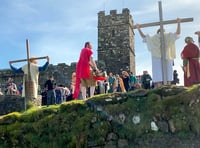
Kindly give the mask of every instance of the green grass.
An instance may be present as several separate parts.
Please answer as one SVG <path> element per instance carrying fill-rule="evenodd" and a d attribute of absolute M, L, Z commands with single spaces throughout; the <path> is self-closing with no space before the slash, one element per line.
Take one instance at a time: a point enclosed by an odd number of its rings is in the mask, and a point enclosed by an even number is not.
<path fill-rule="evenodd" d="M 5 115 L 0 118 L 0 147 L 57 147 L 63 147 L 64 144 L 67 147 L 87 147 L 92 145 L 95 146 L 104 146 L 107 141 L 108 143 L 108 138 L 111 133 L 115 135 L 112 140 L 116 143 L 118 139 L 125 139 L 130 142 L 135 140 L 137 138 L 159 136 L 167 133 L 161 129 L 157 132 L 151 131 L 150 122 L 154 119 L 156 123 L 159 122 L 168 124 L 169 120 L 172 121 L 176 131 L 172 134 L 185 138 L 191 134 L 200 135 L 200 105 L 199 101 L 200 97 L 199 85 L 197 85 L 188 89 L 182 89 L 175 87 L 167 87 L 156 90 L 138 90 L 126 93 L 118 93 L 102 95 L 98 95 L 91 98 L 88 101 L 76 100 L 64 103 L 60 105 L 53 105 L 48 107 L 44 106 L 40 108 L 36 107 L 32 107 L 23 112 L 15 112 Z M 134 124 L 132 120 L 133 116 L 140 116 L 140 124 Z M 126 117 L 124 121 L 120 118 L 119 114 L 122 114 Z M 190 104 L 192 99 L 194 103 Z M 108 101 L 108 99 L 112 99 L 112 101 Z M 169 129 L 168 134 L 171 134 Z"/>

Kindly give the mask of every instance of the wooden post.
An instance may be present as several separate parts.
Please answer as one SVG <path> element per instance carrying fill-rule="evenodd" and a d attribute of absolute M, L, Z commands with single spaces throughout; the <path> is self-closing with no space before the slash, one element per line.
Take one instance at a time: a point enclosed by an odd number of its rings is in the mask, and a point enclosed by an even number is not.
<path fill-rule="evenodd" d="M 14 63 L 23 62 L 27 61 L 28 70 L 28 74 L 24 74 L 24 81 L 25 81 L 24 83 L 25 87 L 24 85 L 25 89 L 24 87 L 25 91 L 25 111 L 27 107 L 26 104 L 27 106 L 27 101 L 30 100 L 34 99 L 34 88 L 33 90 L 34 83 L 31 78 L 31 67 L 30 60 L 43 59 L 47 59 L 48 56 L 40 57 L 30 58 L 30 48 L 29 41 L 30 40 L 26 39 L 26 43 L 27 57 L 26 59 L 16 60 L 10 61 L 10 63 Z M 36 89 L 35 91 L 37 91 Z"/>
<path fill-rule="evenodd" d="M 162 70 L 163 84 L 166 85 L 167 83 L 167 62 L 165 57 L 166 57 L 165 47 L 166 47 L 165 43 L 164 34 L 163 19 L 162 8 L 161 1 L 158 2 L 159 6 L 159 10 L 160 26 L 160 35 L 161 39 L 160 37 L 161 47 L 161 56 L 162 66 Z"/>
<path fill-rule="evenodd" d="M 161 54 L 162 68 L 163 84 L 166 85 L 167 83 L 167 63 L 166 59 L 165 46 L 164 35 L 164 31 L 163 26 L 167 24 L 173 24 L 177 23 L 177 20 L 173 20 L 163 21 L 162 6 L 161 1 L 158 2 L 159 10 L 159 17 L 160 21 L 158 22 L 148 23 L 144 24 L 140 24 L 140 28 L 155 26 L 160 26 L 160 30 L 161 40 L 160 39 L 161 44 L 160 51 L 161 49 Z M 186 22 L 192 22 L 193 20 L 193 18 L 182 18 L 181 21 L 181 23 Z M 136 29 L 137 28 L 135 24 L 133 27 L 133 29 Z"/>
<path fill-rule="evenodd" d="M 29 41 L 30 40 L 26 39 L 26 43 L 27 57 L 28 71 L 28 75 L 26 75 L 24 76 L 25 82 L 25 99 L 27 103 L 27 100 L 29 100 L 33 98 L 33 93 L 34 95 L 33 88 L 33 82 L 31 80 L 30 64 L 30 52 Z M 27 104 L 26 102 L 25 105 Z M 26 106 L 25 109 L 27 108 Z"/>

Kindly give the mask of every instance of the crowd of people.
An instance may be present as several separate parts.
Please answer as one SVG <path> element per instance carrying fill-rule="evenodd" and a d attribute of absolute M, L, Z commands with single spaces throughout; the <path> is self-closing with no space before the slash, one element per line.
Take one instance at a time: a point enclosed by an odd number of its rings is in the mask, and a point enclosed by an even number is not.
<path fill-rule="evenodd" d="M 55 104 L 60 104 L 64 102 L 68 101 L 72 99 L 71 95 L 72 93 L 71 89 L 61 84 L 59 86 L 54 79 L 54 76 L 52 75 L 50 75 L 48 80 L 46 81 L 44 85 L 44 89 L 41 91 L 42 99 L 42 105 L 47 105 L 47 106 Z"/>
<path fill-rule="evenodd" d="M 99 70 L 93 58 L 92 44 L 90 42 L 86 42 L 85 45 L 81 51 L 79 59 L 76 67 L 76 71 L 72 73 L 71 82 L 69 87 L 62 85 L 57 85 L 53 75 L 50 76 L 49 79 L 45 82 L 44 87 L 41 93 L 42 97 L 42 104 L 45 105 L 60 104 L 60 103 L 74 99 L 81 99 L 85 100 L 89 97 L 91 97 L 97 94 L 109 93 L 118 92 L 126 92 L 140 88 L 149 89 L 160 87 L 164 84 L 161 72 L 162 67 L 160 47 L 159 32 L 153 37 L 144 34 L 141 30 L 139 24 L 137 24 L 138 31 L 146 43 L 148 47 L 152 54 L 152 76 L 147 72 L 149 71 L 144 70 L 142 75 L 136 76 L 132 72 L 124 71 L 114 74 L 110 71 L 108 74 L 104 71 Z M 192 37 L 186 37 L 185 40 L 186 45 L 181 52 L 180 56 L 183 60 L 184 86 L 188 87 L 194 84 L 200 83 L 200 49 L 199 51 L 200 43 L 200 32 L 195 32 L 198 37 L 199 47 L 195 45 Z M 175 58 L 175 41 L 178 37 L 180 33 L 180 23 L 181 21 L 178 17 L 177 22 L 177 29 L 175 33 L 164 34 L 166 38 L 166 49 L 167 71 L 168 75 L 167 76 L 168 85 L 180 83 L 179 82 L 178 74 L 176 70 L 172 70 L 173 59 Z M 5 94 L 12 95 L 22 95 L 22 97 L 26 96 L 25 91 L 26 87 L 25 84 L 27 80 L 27 68 L 28 70 L 27 64 L 20 68 L 14 67 L 10 61 L 10 66 L 13 71 L 17 73 L 24 73 L 23 84 L 18 89 L 12 78 L 8 79 L 5 90 Z M 46 70 L 49 64 L 49 57 L 47 57 L 47 62 L 42 66 L 37 66 L 37 61 L 34 57 L 30 62 L 30 71 L 32 84 L 33 94 L 34 97 L 37 97 L 38 93 L 38 76 L 40 71 Z"/>

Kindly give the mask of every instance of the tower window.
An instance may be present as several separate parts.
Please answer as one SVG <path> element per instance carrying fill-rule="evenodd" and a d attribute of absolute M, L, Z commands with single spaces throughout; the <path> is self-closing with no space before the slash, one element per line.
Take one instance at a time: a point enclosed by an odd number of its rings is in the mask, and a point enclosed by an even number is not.
<path fill-rule="evenodd" d="M 112 30 L 112 37 L 116 36 L 115 35 L 115 30 Z"/>

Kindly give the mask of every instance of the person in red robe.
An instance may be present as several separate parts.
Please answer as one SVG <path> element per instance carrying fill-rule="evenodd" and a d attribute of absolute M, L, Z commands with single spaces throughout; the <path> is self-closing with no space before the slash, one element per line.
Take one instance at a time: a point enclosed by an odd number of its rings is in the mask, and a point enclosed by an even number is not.
<path fill-rule="evenodd" d="M 200 55 L 200 51 L 197 45 L 194 44 L 194 41 L 192 37 L 186 37 L 185 39 L 185 43 L 187 44 L 184 48 L 181 53 L 181 58 L 183 59 L 183 63 L 184 79 L 184 86 L 188 87 L 194 85 L 192 84 L 196 84 L 200 83 L 200 64 L 199 59 Z"/>
<path fill-rule="evenodd" d="M 90 97 L 94 95 L 95 88 L 96 84 L 96 80 L 95 80 L 93 75 L 93 71 L 99 72 L 99 71 L 94 60 L 93 61 L 92 53 L 93 55 L 92 46 L 90 42 L 86 42 L 85 45 L 85 46 L 81 51 L 80 55 L 79 60 L 76 67 L 76 81 L 74 94 L 73 98 L 76 99 L 80 96 L 79 95 L 80 87 L 81 87 L 82 96 L 83 100 L 85 100 L 87 96 L 87 88 L 90 87 Z"/>

